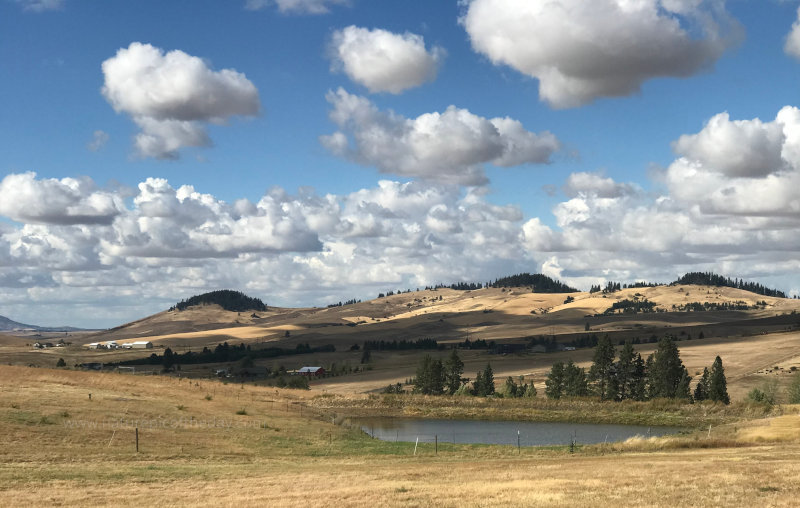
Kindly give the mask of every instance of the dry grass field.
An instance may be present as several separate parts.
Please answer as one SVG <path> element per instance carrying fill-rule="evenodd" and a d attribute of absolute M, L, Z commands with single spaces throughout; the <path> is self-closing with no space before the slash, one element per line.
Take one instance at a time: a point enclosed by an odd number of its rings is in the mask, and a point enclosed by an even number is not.
<path fill-rule="evenodd" d="M 415 457 L 412 443 L 386 443 L 370 439 L 358 431 L 334 424 L 332 414 L 311 411 L 313 392 L 298 392 L 171 378 L 0 366 L 0 494 L 6 506 L 47 505 L 290 506 L 312 502 L 328 506 L 487 506 L 793 506 L 800 491 L 800 419 L 795 408 L 783 407 L 784 415 L 715 427 L 709 438 L 705 430 L 685 437 L 630 440 L 622 444 L 585 446 L 570 454 L 566 447 L 523 448 L 520 454 L 514 447 L 442 444 L 437 455 L 429 444 L 422 446 Z M 134 427 L 139 427 L 140 451 L 135 452 Z"/>
<path fill-rule="evenodd" d="M 675 286 L 624 290 L 607 296 L 573 293 L 574 302 L 564 303 L 565 295 L 534 294 L 525 289 L 442 290 L 405 293 L 352 305 L 322 309 L 277 309 L 256 313 L 234 313 L 210 306 L 161 313 L 108 331 L 68 336 L 74 345 L 40 350 L 30 347 L 35 338 L 0 335 L 0 376 L 0 497 L 6 505 L 294 506 L 311 502 L 328 506 L 476 506 L 796 506 L 800 487 L 800 406 L 781 405 L 771 408 L 742 402 L 750 389 L 773 379 L 780 389 L 798 374 L 790 368 L 800 366 L 799 301 L 774 299 L 726 288 Z M 593 401 L 548 401 L 542 396 L 546 373 L 555 361 L 571 359 L 581 366 L 590 365 L 592 349 L 543 354 L 488 355 L 485 350 L 461 351 L 468 378 L 491 361 L 498 385 L 508 376 L 523 376 L 537 385 L 539 398 L 523 400 L 375 395 L 385 386 L 411 378 L 424 351 L 374 351 L 367 370 L 312 382 L 310 392 L 209 380 L 210 367 L 184 366 L 181 377 L 53 369 L 60 357 L 70 366 L 85 362 L 114 362 L 160 352 L 166 345 L 180 352 L 229 341 L 293 348 L 297 343 L 336 344 L 337 351 L 257 361 L 261 366 L 359 365 L 361 353 L 348 348 L 365 340 L 395 340 L 431 337 L 446 343 L 468 338 L 514 342 L 539 334 L 567 338 L 586 333 L 609 333 L 617 340 L 670 333 L 685 339 L 678 342 L 684 364 L 695 378 L 719 354 L 724 360 L 732 404 L 608 403 Z M 700 430 L 684 435 L 578 447 L 573 454 L 564 446 L 536 448 L 441 444 L 436 454 L 431 444 L 396 443 L 380 442 L 349 426 L 347 417 L 363 414 L 455 418 L 672 424 Z M 595 317 L 618 299 L 646 298 L 666 309 L 692 301 L 766 303 L 766 307 L 744 312 L 701 312 Z M 156 350 L 89 351 L 82 344 L 100 340 L 153 340 Z M 656 345 L 643 343 L 636 348 L 646 357 Z"/>

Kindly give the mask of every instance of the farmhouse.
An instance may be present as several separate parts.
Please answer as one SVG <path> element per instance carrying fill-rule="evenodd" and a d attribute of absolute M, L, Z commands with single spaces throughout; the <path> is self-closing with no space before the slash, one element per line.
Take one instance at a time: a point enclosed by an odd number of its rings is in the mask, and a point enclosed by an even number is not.
<path fill-rule="evenodd" d="M 87 343 L 87 347 L 90 349 L 105 349 L 106 347 L 106 345 L 102 343 L 96 342 L 88 344 Z"/>
<path fill-rule="evenodd" d="M 311 367 L 307 366 L 303 367 L 297 371 L 297 374 L 310 377 L 315 377 L 324 376 L 325 372 L 324 368 L 320 367 Z"/>

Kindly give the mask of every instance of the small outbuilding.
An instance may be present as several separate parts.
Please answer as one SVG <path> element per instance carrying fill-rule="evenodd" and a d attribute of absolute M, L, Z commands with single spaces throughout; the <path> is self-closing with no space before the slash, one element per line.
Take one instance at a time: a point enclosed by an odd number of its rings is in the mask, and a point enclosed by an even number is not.
<path fill-rule="evenodd" d="M 132 349 L 152 349 L 153 347 L 153 343 L 149 341 L 138 341 L 130 343 Z"/>
<path fill-rule="evenodd" d="M 297 371 L 297 374 L 310 377 L 319 377 L 324 375 L 325 371 L 323 367 L 311 367 L 307 366 L 303 367 Z"/>

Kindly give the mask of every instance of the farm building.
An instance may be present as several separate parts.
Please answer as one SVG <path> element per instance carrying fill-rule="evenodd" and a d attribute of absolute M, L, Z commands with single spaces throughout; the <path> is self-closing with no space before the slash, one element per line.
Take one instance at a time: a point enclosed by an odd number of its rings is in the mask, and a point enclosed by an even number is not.
<path fill-rule="evenodd" d="M 324 376 L 325 372 L 324 368 L 320 367 L 311 367 L 305 366 L 307 367 L 303 367 L 297 371 L 297 374 L 311 377 L 315 377 Z"/>
<path fill-rule="evenodd" d="M 90 349 L 105 349 L 106 347 L 106 345 L 102 343 L 96 342 L 93 343 L 87 344 L 86 348 L 87 347 Z"/>
<path fill-rule="evenodd" d="M 122 346 L 128 349 L 149 349 L 153 348 L 152 342 L 148 341 L 138 341 L 125 344 Z"/>

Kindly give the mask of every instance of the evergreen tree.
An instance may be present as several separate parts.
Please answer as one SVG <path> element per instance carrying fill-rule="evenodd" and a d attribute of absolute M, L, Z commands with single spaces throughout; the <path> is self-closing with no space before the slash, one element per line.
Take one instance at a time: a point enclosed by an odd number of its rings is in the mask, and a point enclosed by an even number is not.
<path fill-rule="evenodd" d="M 63 358 L 59 358 L 59 359 L 57 362 L 56 367 L 66 367 L 66 363 Z"/>
<path fill-rule="evenodd" d="M 615 373 L 617 400 L 624 400 L 634 398 L 632 394 L 636 377 L 636 362 L 637 356 L 640 362 L 642 357 L 635 351 L 631 342 L 627 340 L 619 354 L 619 360 L 616 365 Z"/>
<path fill-rule="evenodd" d="M 473 383 L 473 389 L 472 391 L 475 396 L 485 396 L 485 384 L 483 378 L 483 371 L 478 371 L 476 375 L 475 381 Z"/>
<path fill-rule="evenodd" d="M 690 383 L 692 378 L 688 375 L 688 372 L 684 366 L 676 391 L 675 398 L 682 400 L 686 400 L 692 403 L 692 397 L 690 387 Z"/>
<path fill-rule="evenodd" d="M 638 352 L 635 355 L 633 362 L 633 374 L 629 388 L 630 391 L 629 398 L 638 401 L 644 401 L 647 397 L 647 365 Z"/>
<path fill-rule="evenodd" d="M 678 386 L 685 370 L 680 358 L 678 348 L 669 336 L 660 340 L 657 350 L 652 355 L 652 364 L 648 371 L 648 392 L 649 398 L 675 398 Z"/>
<path fill-rule="evenodd" d="M 170 370 L 175 362 L 174 354 L 172 350 L 168 346 L 165 350 L 163 354 L 163 359 L 162 364 L 164 370 Z"/>
<path fill-rule="evenodd" d="M 560 399 L 564 393 L 564 384 L 565 380 L 564 373 L 564 363 L 559 361 L 552 366 L 545 382 L 546 387 L 545 392 L 547 398 L 554 399 Z"/>
<path fill-rule="evenodd" d="M 713 364 L 709 375 L 708 394 L 708 398 L 713 401 L 723 402 L 725 404 L 730 404 L 730 399 L 727 392 L 727 383 L 721 358 L 717 356 Z"/>
<path fill-rule="evenodd" d="M 595 393 L 603 400 L 613 399 L 615 395 L 613 388 L 614 370 L 614 359 L 616 355 L 616 351 L 607 335 L 600 339 L 595 349 L 592 365 L 589 372 L 589 380 L 592 382 Z"/>
<path fill-rule="evenodd" d="M 485 394 L 483 395 L 491 395 L 495 393 L 495 388 L 493 372 L 491 366 L 488 362 L 483 372 L 483 378 Z"/>
<path fill-rule="evenodd" d="M 698 401 L 708 400 L 709 371 L 707 367 L 703 369 L 703 374 L 698 382 L 695 388 L 694 395 L 694 400 L 700 402 Z"/>
<path fill-rule="evenodd" d="M 452 395 L 459 389 L 463 382 L 462 375 L 464 370 L 464 366 L 463 362 L 458 355 L 456 350 L 454 348 L 444 365 L 445 371 L 445 383 L 447 392 Z"/>
<path fill-rule="evenodd" d="M 418 366 L 413 391 L 417 393 L 436 395 L 442 394 L 444 389 L 444 369 L 441 360 L 433 360 L 430 355 L 425 355 Z"/>
<path fill-rule="evenodd" d="M 589 393 L 587 376 L 584 369 L 576 366 L 570 359 L 564 368 L 564 396 L 577 397 L 587 396 Z"/>
<path fill-rule="evenodd" d="M 506 398 L 514 398 L 518 396 L 518 392 L 520 388 L 515 382 L 511 376 L 509 376 L 504 384 L 502 391 L 502 396 Z M 522 388 L 524 389 L 524 385 Z"/>

